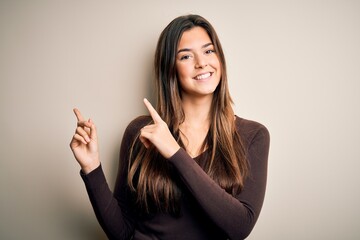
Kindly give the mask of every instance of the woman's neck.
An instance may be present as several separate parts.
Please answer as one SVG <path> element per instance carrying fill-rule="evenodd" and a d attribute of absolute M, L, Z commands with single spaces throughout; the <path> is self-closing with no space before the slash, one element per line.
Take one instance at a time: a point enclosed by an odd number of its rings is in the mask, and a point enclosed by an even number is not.
<path fill-rule="evenodd" d="M 200 155 L 206 147 L 204 144 L 210 125 L 210 118 L 209 118 L 212 100 L 212 96 L 210 96 L 199 98 L 188 98 L 183 96 L 182 101 L 182 106 L 184 111 L 185 119 L 183 123 L 179 126 L 180 128 L 181 138 L 185 148 L 188 153 L 191 157 L 195 157 Z"/>
<path fill-rule="evenodd" d="M 210 110 L 212 102 L 212 94 L 210 97 L 210 95 L 205 97 L 199 98 L 195 98 L 183 97 L 182 101 L 182 105 L 184 112 L 185 116 L 185 120 L 184 124 L 187 126 L 197 127 L 202 126 L 204 127 L 204 125 L 208 127 L 209 125 L 209 118 Z"/>

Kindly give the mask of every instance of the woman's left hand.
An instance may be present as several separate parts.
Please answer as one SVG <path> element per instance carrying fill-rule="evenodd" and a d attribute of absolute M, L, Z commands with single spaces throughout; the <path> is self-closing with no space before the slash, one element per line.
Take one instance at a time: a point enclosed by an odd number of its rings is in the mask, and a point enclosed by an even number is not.
<path fill-rule="evenodd" d="M 161 118 L 148 100 L 144 98 L 144 102 L 154 122 L 153 124 L 145 126 L 141 129 L 140 136 L 140 140 L 144 145 L 147 149 L 152 143 L 157 149 L 163 157 L 167 159 L 174 155 L 178 151 L 180 147 L 174 138 L 169 129 L 167 125 Z"/>

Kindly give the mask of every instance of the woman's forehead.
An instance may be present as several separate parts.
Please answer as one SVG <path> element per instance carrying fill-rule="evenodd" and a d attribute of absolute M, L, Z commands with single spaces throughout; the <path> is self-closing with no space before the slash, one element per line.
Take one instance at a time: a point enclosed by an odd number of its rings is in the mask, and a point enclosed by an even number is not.
<path fill-rule="evenodd" d="M 204 28 L 200 27 L 195 27 L 191 29 L 184 32 L 183 33 L 181 37 L 178 45 L 178 49 L 185 48 L 190 48 L 188 49 L 197 48 L 202 48 L 203 46 L 212 42 L 207 32 Z"/>

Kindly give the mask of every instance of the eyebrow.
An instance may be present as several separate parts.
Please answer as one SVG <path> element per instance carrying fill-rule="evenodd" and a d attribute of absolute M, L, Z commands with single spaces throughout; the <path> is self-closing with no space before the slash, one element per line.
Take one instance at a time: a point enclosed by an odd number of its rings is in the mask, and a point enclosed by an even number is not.
<path fill-rule="evenodd" d="M 184 48 L 179 50 L 178 50 L 177 54 L 182 53 L 180 52 L 185 52 L 193 50 L 189 48 Z M 210 42 L 210 43 L 205 44 L 200 48 L 205 48 L 211 45 L 212 45 L 214 44 Z"/>

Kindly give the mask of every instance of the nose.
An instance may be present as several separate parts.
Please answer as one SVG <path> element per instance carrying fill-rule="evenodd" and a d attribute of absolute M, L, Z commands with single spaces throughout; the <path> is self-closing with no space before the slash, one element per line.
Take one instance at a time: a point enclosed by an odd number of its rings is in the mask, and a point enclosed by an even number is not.
<path fill-rule="evenodd" d="M 202 69 L 206 67 L 208 65 L 204 56 L 196 56 L 195 68 L 198 69 Z"/>

